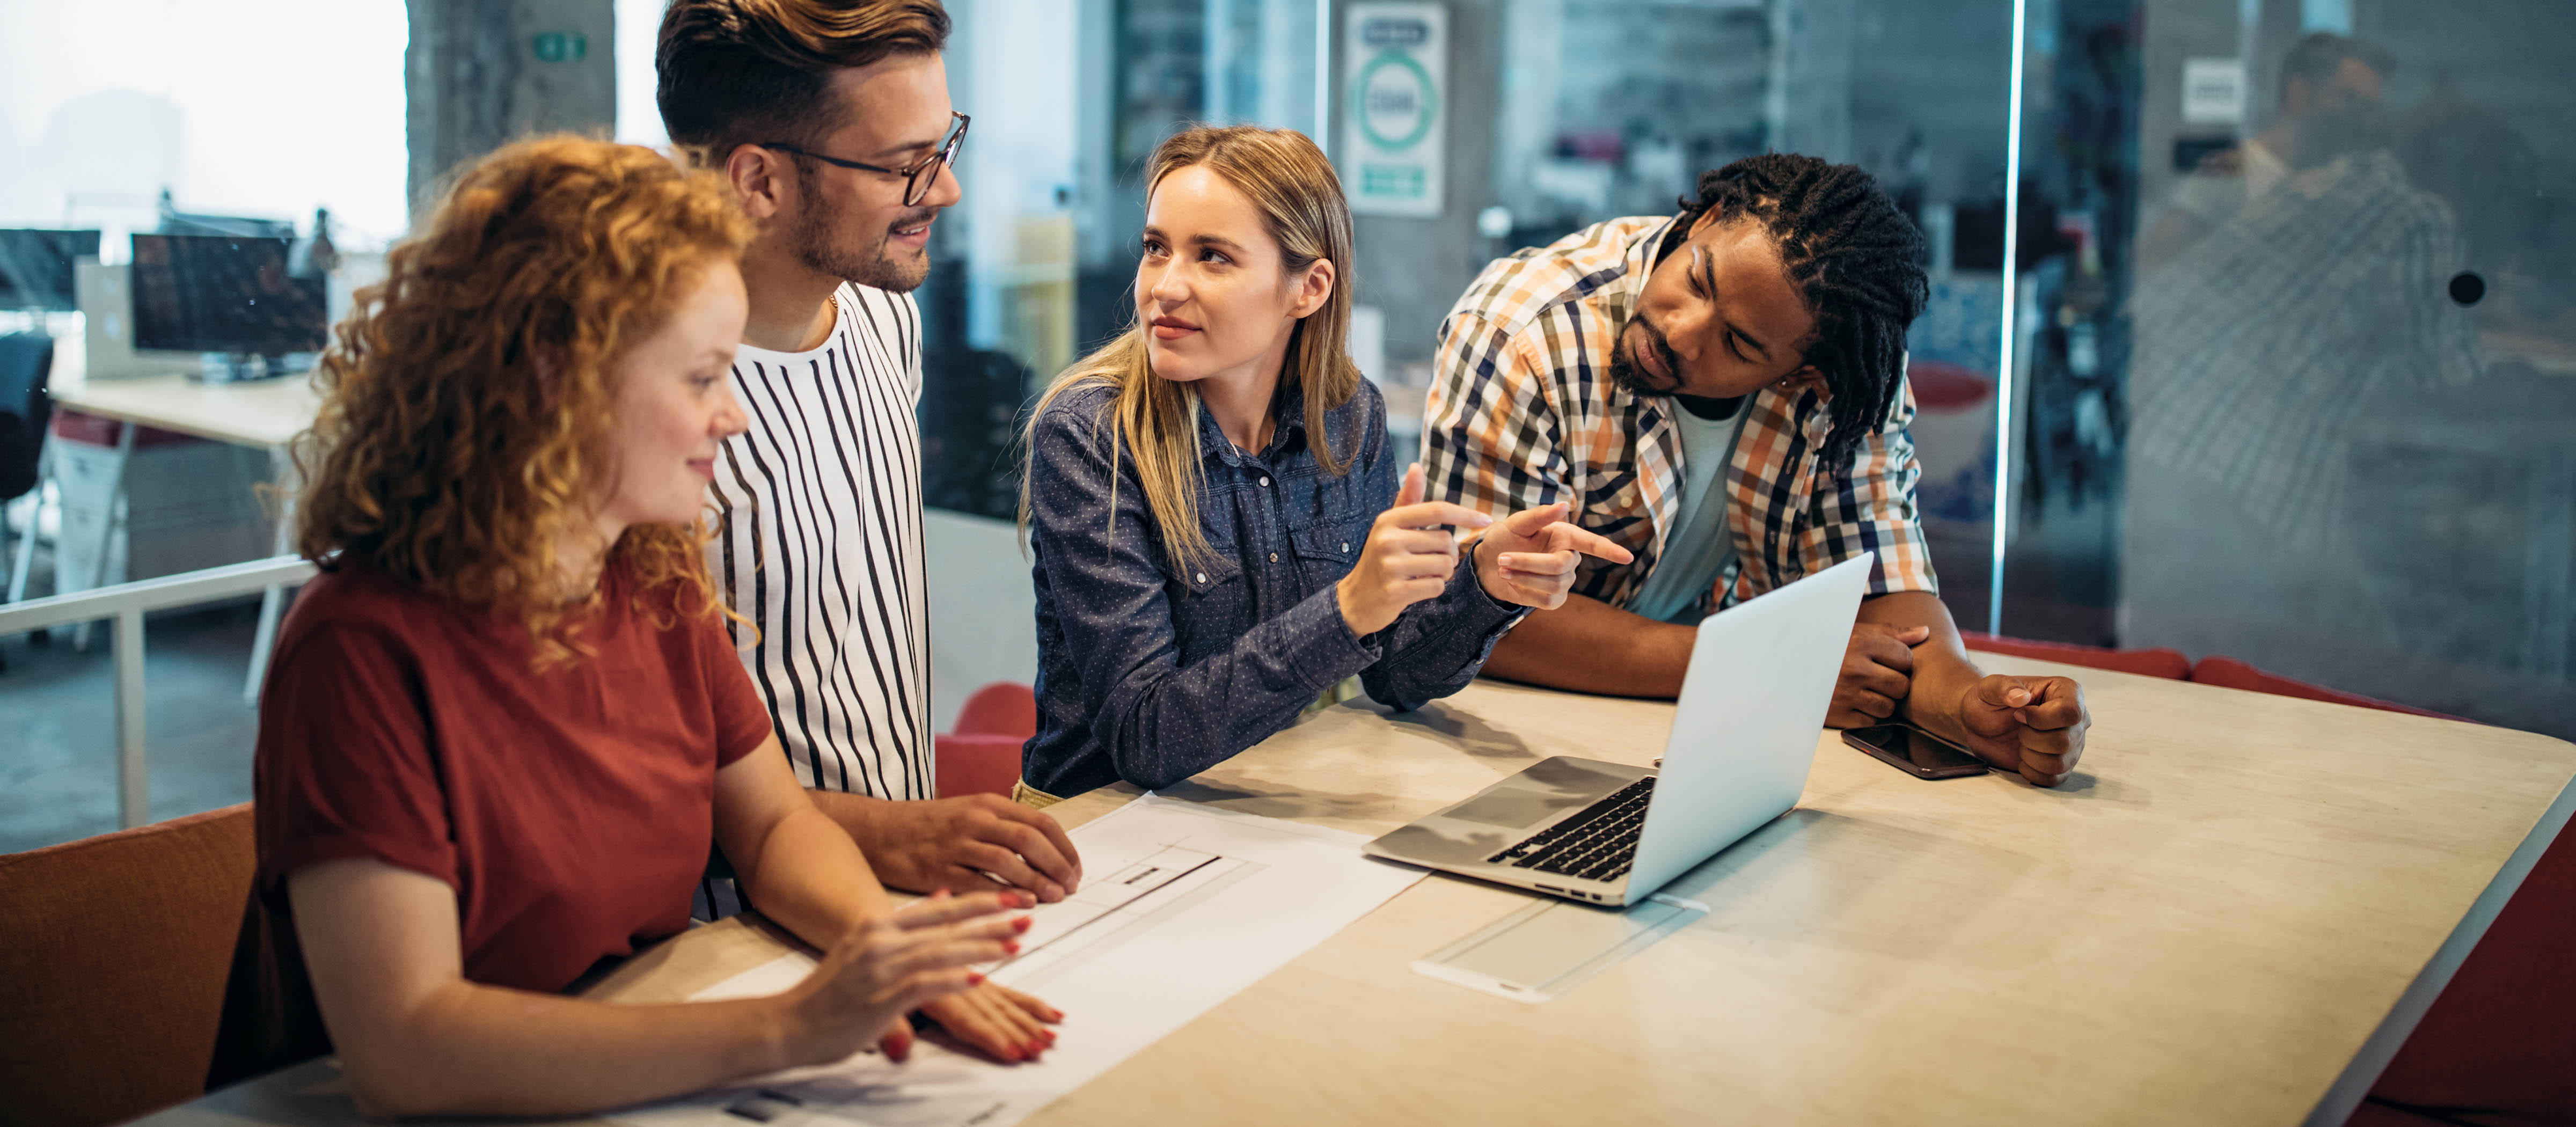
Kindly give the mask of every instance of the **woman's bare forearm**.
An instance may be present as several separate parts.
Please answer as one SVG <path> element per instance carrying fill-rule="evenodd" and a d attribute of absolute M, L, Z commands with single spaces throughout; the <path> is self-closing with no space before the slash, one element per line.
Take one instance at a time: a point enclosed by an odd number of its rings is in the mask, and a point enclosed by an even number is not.
<path fill-rule="evenodd" d="M 774 734 L 753 751 L 718 770 L 714 810 L 716 843 L 733 865 L 749 904 L 817 949 L 830 949 L 864 921 L 888 914 L 893 905 L 850 834 L 819 807 L 817 796 L 798 785 Z"/>
<path fill-rule="evenodd" d="M 782 998 L 642 1006 L 617 1005 L 455 981 L 425 997 L 381 1036 L 339 1046 L 360 1110 L 371 1117 L 486 1114 L 529 1115 L 573 1114 L 672 1097 L 800 1063 L 793 1020 Z M 363 1046 L 369 1042 L 387 1050 L 379 1060 Z"/>
<path fill-rule="evenodd" d="M 892 902 L 848 832 L 810 803 L 772 825 L 748 867 L 736 868 L 750 903 L 763 915 L 819 949 L 831 947 L 861 923 L 892 911 Z"/>
<path fill-rule="evenodd" d="M 296 932 L 319 1007 L 362 1110 L 372 1116 L 571 1113 L 666 1097 L 797 1063 L 814 1052 L 818 1032 L 796 1004 L 806 986 L 776 998 L 683 1005 L 621 1006 L 469 982 L 462 977 L 455 892 L 443 881 L 370 859 L 350 859 L 301 868 L 287 881 Z"/>

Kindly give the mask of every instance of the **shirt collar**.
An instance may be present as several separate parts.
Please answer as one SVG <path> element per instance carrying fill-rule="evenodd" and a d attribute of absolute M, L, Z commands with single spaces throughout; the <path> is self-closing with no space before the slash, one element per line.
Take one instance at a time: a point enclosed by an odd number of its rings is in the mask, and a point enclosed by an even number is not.
<path fill-rule="evenodd" d="M 1623 255 L 1624 279 L 1631 294 L 1641 288 L 1650 272 L 1684 243 L 1687 230 L 1679 221 L 1684 217 L 1677 213 L 1653 225 L 1635 236 Z"/>
<path fill-rule="evenodd" d="M 1632 237 L 1621 256 L 1620 277 L 1593 292 L 1607 321 L 1616 330 L 1624 327 L 1653 268 L 1680 243 L 1676 240 L 1667 247 L 1667 237 L 1677 230 L 1678 215 L 1653 224 Z"/>
<path fill-rule="evenodd" d="M 1274 431 L 1271 443 L 1258 457 L 1268 460 L 1286 451 L 1292 434 L 1302 437 L 1306 432 L 1303 395 L 1284 386 L 1273 402 Z M 1193 399 L 1203 460 L 1212 457 L 1229 466 L 1239 466 L 1250 456 L 1243 453 L 1225 435 L 1208 410 Z"/>

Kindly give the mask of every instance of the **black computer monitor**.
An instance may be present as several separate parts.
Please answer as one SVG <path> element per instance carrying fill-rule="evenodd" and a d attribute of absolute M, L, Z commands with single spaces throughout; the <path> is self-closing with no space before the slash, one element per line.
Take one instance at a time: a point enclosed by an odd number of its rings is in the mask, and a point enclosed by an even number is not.
<path fill-rule="evenodd" d="M 68 312 L 77 309 L 74 266 L 76 258 L 99 256 L 100 231 L 92 230 L 0 229 L 0 309 L 27 309 Z"/>
<path fill-rule="evenodd" d="M 134 347 L 141 349 L 275 356 L 323 349 L 327 333 L 326 285 L 321 277 L 293 278 L 288 275 L 288 239 L 195 235 L 135 234 L 130 286 L 133 302 Z"/>
<path fill-rule="evenodd" d="M 292 239 L 296 236 L 292 221 L 164 211 L 156 233 L 173 234 Z"/>

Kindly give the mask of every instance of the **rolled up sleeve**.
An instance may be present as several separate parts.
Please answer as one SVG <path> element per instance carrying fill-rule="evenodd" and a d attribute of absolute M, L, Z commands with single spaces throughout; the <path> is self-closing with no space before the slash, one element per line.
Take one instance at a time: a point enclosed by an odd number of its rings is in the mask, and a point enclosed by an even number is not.
<path fill-rule="evenodd" d="M 1847 473 L 1832 475 L 1815 490 L 1811 511 L 1796 545 L 1806 574 L 1813 574 L 1869 551 L 1877 552 L 1877 564 L 1867 593 L 1877 595 L 1905 591 L 1938 592 L 1938 585 L 1920 523 L 1917 490 L 1921 473 L 1907 429 L 1916 411 L 1910 383 L 1903 383 L 1885 425 L 1858 443 Z"/>

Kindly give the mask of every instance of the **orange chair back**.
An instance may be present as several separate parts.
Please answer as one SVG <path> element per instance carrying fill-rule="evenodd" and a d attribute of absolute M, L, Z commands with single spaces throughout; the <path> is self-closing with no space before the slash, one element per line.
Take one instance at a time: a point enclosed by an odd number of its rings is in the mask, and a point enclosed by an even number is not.
<path fill-rule="evenodd" d="M 978 689 L 963 703 L 952 733 L 935 737 L 936 792 L 940 799 L 988 793 L 1008 797 L 1020 776 L 1022 744 L 1037 732 L 1036 703 L 1031 685 L 998 681 Z"/>
<path fill-rule="evenodd" d="M 942 734 L 935 737 L 936 796 L 943 799 L 978 794 L 997 794 L 1008 798 L 1013 792 L 1013 784 L 1021 777 L 1023 737 L 1009 735 L 969 734 Z"/>
<path fill-rule="evenodd" d="M 1035 734 L 1037 726 L 1037 708 L 1032 686 L 1011 682 L 998 682 L 984 686 L 971 695 L 961 708 L 954 730 L 958 735 L 1008 735 L 1024 739 Z"/>
<path fill-rule="evenodd" d="M 0 1038 L 0 1118 L 20 1127 L 84 1127 L 121 1121 L 202 1095 L 234 948 L 256 863 L 251 806 L 242 805 L 0 858 Z"/>

